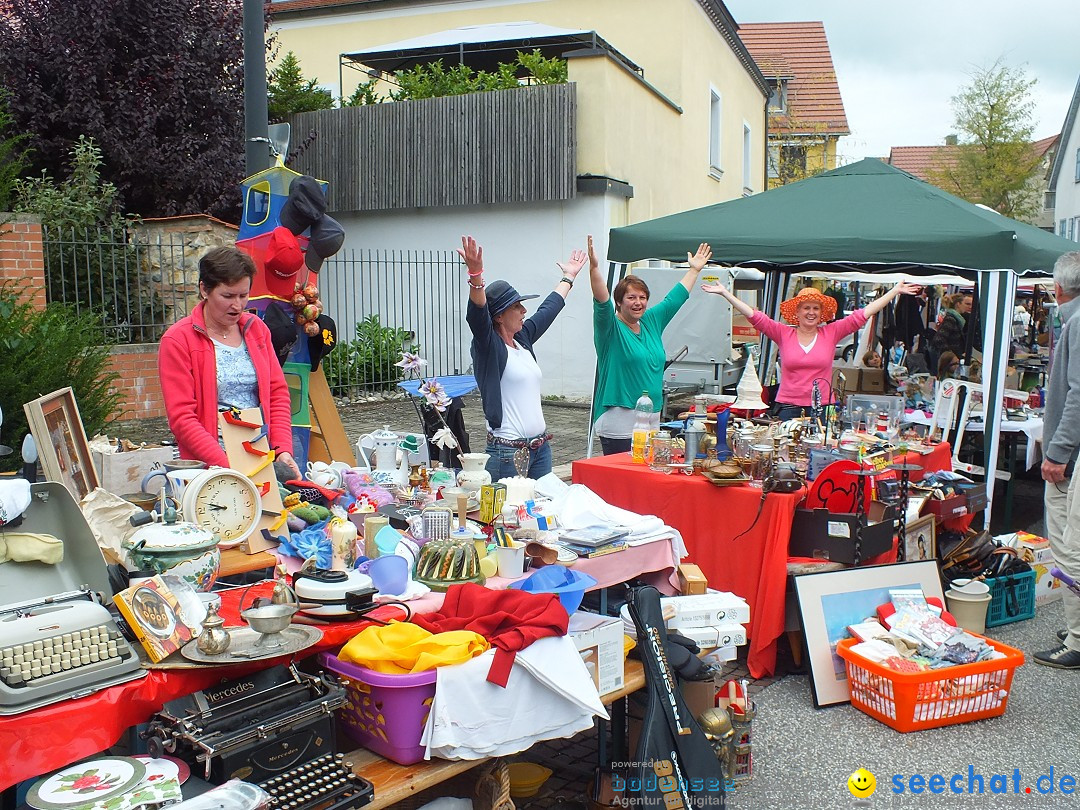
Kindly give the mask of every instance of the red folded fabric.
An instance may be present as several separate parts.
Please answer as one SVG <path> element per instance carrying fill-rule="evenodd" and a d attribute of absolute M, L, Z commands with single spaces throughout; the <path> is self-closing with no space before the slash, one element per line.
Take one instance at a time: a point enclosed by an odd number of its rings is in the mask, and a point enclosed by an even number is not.
<path fill-rule="evenodd" d="M 556 594 L 531 593 L 514 589 L 492 590 L 473 583 L 449 586 L 441 611 L 431 614 L 413 615 L 412 622 L 434 633 L 456 630 L 470 630 L 486 638 L 496 649 L 494 661 L 487 676 L 488 681 L 502 687 L 506 685 L 517 652 L 541 638 L 567 635 L 569 617 Z"/>

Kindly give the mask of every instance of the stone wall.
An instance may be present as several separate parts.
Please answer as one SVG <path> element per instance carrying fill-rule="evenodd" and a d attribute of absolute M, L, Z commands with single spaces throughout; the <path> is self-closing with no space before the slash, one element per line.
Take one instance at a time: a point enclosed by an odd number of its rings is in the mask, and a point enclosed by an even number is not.
<path fill-rule="evenodd" d="M 171 314 L 174 321 L 184 317 L 198 301 L 198 261 L 205 252 L 214 247 L 235 244 L 238 228 L 208 215 L 199 214 L 165 218 L 143 220 L 133 227 L 131 240 L 148 248 L 142 253 L 144 268 L 156 284 L 160 285 L 172 308 Z"/>

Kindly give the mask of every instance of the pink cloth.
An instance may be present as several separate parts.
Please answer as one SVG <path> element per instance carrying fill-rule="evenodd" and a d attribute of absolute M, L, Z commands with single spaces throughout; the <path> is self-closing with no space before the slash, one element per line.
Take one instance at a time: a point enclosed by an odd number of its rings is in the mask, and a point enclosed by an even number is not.
<path fill-rule="evenodd" d="M 757 310 L 749 320 L 752 325 L 777 344 L 782 372 L 780 386 L 775 399 L 781 403 L 809 407 L 812 403 L 812 384 L 815 379 L 824 381 L 820 386 L 824 402 L 831 399 L 832 368 L 836 346 L 842 338 L 855 332 L 868 322 L 864 310 L 860 309 L 848 316 L 820 327 L 816 341 L 812 349 L 807 353 L 800 344 L 796 327 L 779 323 Z"/>

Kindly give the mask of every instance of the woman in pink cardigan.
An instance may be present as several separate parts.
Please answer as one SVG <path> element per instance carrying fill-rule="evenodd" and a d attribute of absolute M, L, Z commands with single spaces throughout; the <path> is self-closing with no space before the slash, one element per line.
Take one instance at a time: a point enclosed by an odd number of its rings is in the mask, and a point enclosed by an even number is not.
<path fill-rule="evenodd" d="M 722 284 L 702 285 L 704 291 L 722 296 L 757 329 L 777 345 L 782 372 L 781 381 L 772 413 L 782 421 L 804 415 L 812 404 L 813 383 L 816 379 L 821 387 L 824 404 L 832 399 L 830 390 L 835 349 L 841 339 L 862 327 L 867 320 L 900 294 L 917 294 L 921 287 L 905 282 L 900 282 L 868 305 L 837 321 L 831 321 L 836 313 L 836 300 L 810 287 L 801 289 L 798 294 L 780 305 L 781 315 L 794 328 L 785 326 L 753 308 L 734 295 Z"/>
<path fill-rule="evenodd" d="M 296 477 L 301 476 L 292 452 L 291 404 L 289 391 L 268 330 L 260 318 L 245 311 L 256 267 L 251 257 L 235 247 L 213 247 L 199 262 L 201 300 L 189 315 L 168 328 L 159 346 L 159 376 L 168 420 L 183 459 L 199 459 L 211 465 L 228 466 L 228 459 L 219 438 L 218 411 L 230 407 L 261 407 L 271 449 L 276 451 L 276 459 L 288 465 Z"/>

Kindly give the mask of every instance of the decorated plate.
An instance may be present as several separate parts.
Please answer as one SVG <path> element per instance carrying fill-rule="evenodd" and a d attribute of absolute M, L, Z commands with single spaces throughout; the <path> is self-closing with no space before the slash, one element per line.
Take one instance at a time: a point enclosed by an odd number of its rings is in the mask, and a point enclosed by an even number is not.
<path fill-rule="evenodd" d="M 145 764 L 134 757 L 104 757 L 70 766 L 38 781 L 30 790 L 26 798 L 26 803 L 39 810 L 66 810 L 109 799 L 129 791 L 141 782 L 146 774 Z"/>
<path fill-rule="evenodd" d="M 159 758 L 154 758 L 148 755 L 140 754 L 133 757 L 143 763 L 146 768 L 146 781 L 159 781 L 163 779 L 174 778 L 182 785 L 190 778 L 190 768 L 188 764 L 177 758 L 169 756 L 163 756 Z"/>

